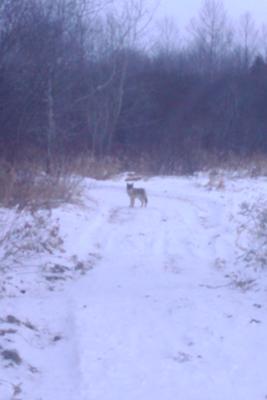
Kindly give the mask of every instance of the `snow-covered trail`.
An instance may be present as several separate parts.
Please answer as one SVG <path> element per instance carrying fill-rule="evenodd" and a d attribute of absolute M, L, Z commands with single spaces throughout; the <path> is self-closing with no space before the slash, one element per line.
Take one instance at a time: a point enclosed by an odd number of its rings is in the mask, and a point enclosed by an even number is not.
<path fill-rule="evenodd" d="M 84 206 L 54 210 L 54 217 L 59 219 L 65 252 L 61 253 L 62 264 L 76 255 L 78 260 L 92 263 L 93 268 L 83 276 L 64 283 L 60 290 L 38 292 L 39 286 L 33 281 L 32 289 L 18 297 L 8 297 L 1 302 L 6 315 L 14 315 L 22 322 L 16 327 L 18 335 L 16 341 L 25 368 L 4 369 L 6 382 L 22 382 L 21 400 L 32 400 L 156 400 L 263 400 L 267 398 L 267 388 L 265 367 L 267 357 L 266 334 L 266 291 L 257 289 L 245 292 L 233 286 L 228 274 L 235 271 L 236 227 L 231 215 L 235 213 L 248 191 L 240 186 L 223 191 L 207 191 L 201 180 L 185 178 L 154 178 L 135 184 L 146 188 L 149 200 L 147 208 L 130 208 L 123 179 L 105 181 L 85 181 Z M 0 399 L 11 400 L 14 387 L 1 385 L 0 375 Z M 31 321 L 37 329 L 31 331 L 24 322 Z M 11 328 L 3 322 L 1 326 Z M 1 392 L 7 387 L 6 395 Z M 38 372 L 31 367 L 37 366 Z"/>
<path fill-rule="evenodd" d="M 92 222 L 92 230 L 88 227 L 89 243 L 101 253 L 102 259 L 98 266 L 72 289 L 74 324 L 80 358 L 80 399 L 85 400 L 120 400 L 126 396 L 128 400 L 145 399 L 160 399 L 173 400 L 180 396 L 187 400 L 263 399 L 267 390 L 264 370 L 249 368 L 252 363 L 263 365 L 267 353 L 254 351 L 255 331 L 259 346 L 264 344 L 266 329 L 250 323 L 258 312 L 253 306 L 255 299 L 230 289 L 227 281 L 215 265 L 222 245 L 224 256 L 231 258 L 234 251 L 231 228 L 228 223 L 224 199 L 192 187 L 188 184 L 176 182 L 177 188 L 168 191 L 150 184 L 148 209 L 128 208 L 128 201 L 121 184 L 107 187 L 102 183 L 91 189 L 91 194 L 98 203 L 97 223 Z"/>

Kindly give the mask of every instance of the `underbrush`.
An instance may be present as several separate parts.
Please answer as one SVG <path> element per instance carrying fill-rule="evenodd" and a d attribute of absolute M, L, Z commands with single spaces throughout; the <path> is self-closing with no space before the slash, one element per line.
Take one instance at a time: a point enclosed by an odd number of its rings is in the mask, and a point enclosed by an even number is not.
<path fill-rule="evenodd" d="M 87 274 L 98 262 L 101 258 L 99 254 L 95 252 L 90 252 L 82 259 L 76 254 L 69 254 L 66 247 L 65 240 L 65 235 L 61 229 L 60 218 L 55 210 L 46 209 L 33 211 L 27 209 L 23 210 L 7 209 L 0 209 L 0 273 L 1 277 L 0 286 L 0 298 L 21 296 L 27 293 L 36 294 L 45 293 L 48 291 L 54 291 L 63 290 L 68 281 L 78 279 L 83 275 Z M 60 213 L 63 219 L 65 214 Z"/>
<path fill-rule="evenodd" d="M 132 171 L 140 175 L 146 176 L 165 175 L 192 175 L 198 172 L 223 171 L 229 171 L 237 177 L 250 177 L 267 176 L 267 160 L 264 154 L 255 154 L 248 156 L 237 155 L 232 153 L 224 154 L 217 152 L 210 152 L 203 150 L 196 150 L 187 153 L 169 157 L 163 154 L 157 154 L 141 153 L 133 155 L 131 154 L 122 154 L 119 156 L 108 156 L 100 158 L 94 157 L 90 154 L 86 154 L 75 158 L 71 161 L 72 170 L 79 175 L 92 177 L 96 179 L 108 179 L 117 174 L 127 171 Z"/>
<path fill-rule="evenodd" d="M 62 168 L 54 170 L 53 174 L 47 174 L 37 165 L 33 163 L 22 164 L 14 166 L 2 161 L 0 164 L 0 205 L 3 207 L 16 207 L 20 209 L 29 208 L 34 209 L 55 207 L 64 202 L 70 202 L 77 198 L 80 192 L 80 178 L 70 174 Z"/>
<path fill-rule="evenodd" d="M 123 152 L 119 155 L 96 157 L 89 152 L 72 156 L 61 155 L 54 161 L 49 174 L 45 172 L 45 164 L 42 155 L 27 157 L 27 162 L 23 161 L 11 164 L 0 158 L 0 206 L 9 207 L 18 206 L 22 209 L 28 206 L 36 209 L 50 207 L 54 207 L 63 202 L 71 202 L 79 197 L 82 177 L 90 177 L 102 180 L 110 178 L 126 171 L 131 171 L 142 176 L 169 175 L 191 175 L 201 171 L 218 175 L 218 171 L 229 171 L 236 177 L 250 177 L 267 176 L 267 161 L 265 156 L 260 154 L 254 154 L 250 156 L 239 156 L 235 154 L 222 154 L 218 152 L 208 152 L 202 149 L 194 149 L 187 153 L 169 157 L 164 154 L 143 153 L 131 154 Z"/>
<path fill-rule="evenodd" d="M 243 262 L 246 267 L 251 268 L 256 271 L 258 270 L 267 269 L 267 205 L 266 200 L 263 199 L 251 204 L 247 202 L 243 202 L 240 207 L 240 215 L 244 222 L 240 224 L 238 231 L 237 246 L 240 252 L 239 259 Z"/>
<path fill-rule="evenodd" d="M 124 171 L 125 171 L 125 161 L 117 157 L 108 156 L 100 158 L 95 157 L 88 153 L 75 157 L 69 161 L 69 167 L 76 175 L 95 178 L 96 179 L 103 180 L 108 179 Z"/>

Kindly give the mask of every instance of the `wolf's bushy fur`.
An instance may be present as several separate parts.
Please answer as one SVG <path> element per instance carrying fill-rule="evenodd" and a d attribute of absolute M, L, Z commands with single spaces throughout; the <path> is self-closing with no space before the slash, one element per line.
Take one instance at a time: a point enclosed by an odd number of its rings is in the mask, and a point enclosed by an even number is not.
<path fill-rule="evenodd" d="M 134 207 L 135 203 L 135 199 L 138 199 L 141 203 L 141 207 L 147 206 L 148 201 L 146 192 L 144 188 L 134 188 L 134 185 L 129 183 L 127 183 L 127 185 L 126 189 L 128 194 L 130 198 L 130 207 Z"/>

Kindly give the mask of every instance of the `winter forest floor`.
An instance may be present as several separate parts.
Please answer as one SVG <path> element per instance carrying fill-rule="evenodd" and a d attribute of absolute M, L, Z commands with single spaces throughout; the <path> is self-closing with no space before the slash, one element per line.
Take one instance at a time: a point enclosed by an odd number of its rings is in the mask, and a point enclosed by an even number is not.
<path fill-rule="evenodd" d="M 139 181 L 134 185 L 146 188 L 148 195 L 148 208 L 129 208 L 129 200 L 125 190 L 125 175 L 105 181 L 85 179 L 82 198 L 79 204 L 63 205 L 50 211 L 44 210 L 31 213 L 0 209 L 1 238 L 0 247 L 0 400 L 7 400 L 200 400 L 263 400 L 267 398 L 266 362 L 267 358 L 267 201 L 267 178 L 252 179 L 226 175 L 222 185 L 208 185 L 207 175 L 200 174 L 193 177 L 156 177 Z"/>

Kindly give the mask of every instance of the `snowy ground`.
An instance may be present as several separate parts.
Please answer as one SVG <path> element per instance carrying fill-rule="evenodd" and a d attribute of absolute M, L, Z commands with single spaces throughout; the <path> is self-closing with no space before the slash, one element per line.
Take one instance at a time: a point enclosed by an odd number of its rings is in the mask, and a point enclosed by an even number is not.
<path fill-rule="evenodd" d="M 149 199 L 148 208 L 128 208 L 129 200 L 125 191 L 125 181 L 123 176 L 109 181 L 85 180 L 84 198 L 81 205 L 66 205 L 51 212 L 44 211 L 29 215 L 25 213 L 19 216 L 15 211 L 0 210 L 2 234 L 0 241 L 0 400 L 47 400 L 262 400 L 267 399 L 266 361 L 267 357 L 267 280 L 265 226 L 266 179 L 246 179 L 226 178 L 222 189 L 208 188 L 206 176 L 199 176 L 190 178 L 160 177 L 138 182 L 136 186 L 146 187 Z"/>

